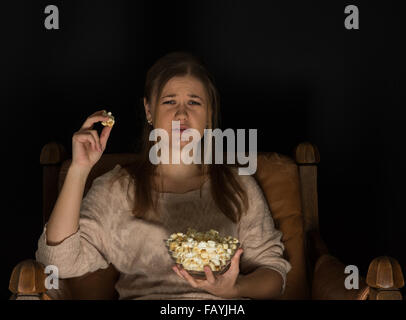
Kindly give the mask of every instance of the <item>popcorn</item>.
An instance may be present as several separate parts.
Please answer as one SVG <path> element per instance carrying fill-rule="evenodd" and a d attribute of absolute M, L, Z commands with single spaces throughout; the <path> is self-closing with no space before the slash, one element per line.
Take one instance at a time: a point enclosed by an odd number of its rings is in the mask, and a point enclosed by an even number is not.
<path fill-rule="evenodd" d="M 220 271 L 227 265 L 239 246 L 239 240 L 230 236 L 226 237 L 221 237 L 218 231 L 212 229 L 206 232 L 197 232 L 195 229 L 189 228 L 186 234 L 178 232 L 170 235 L 166 242 L 171 255 L 177 263 L 182 265 L 186 270 L 193 271 L 204 272 L 204 266 L 208 265 L 212 271 Z"/>
<path fill-rule="evenodd" d="M 112 127 L 114 124 L 115 123 L 114 116 L 113 117 L 111 112 L 106 113 L 104 110 L 103 115 L 103 116 L 107 116 L 110 118 L 106 121 L 102 121 L 102 125 L 105 126 L 107 126 Z"/>

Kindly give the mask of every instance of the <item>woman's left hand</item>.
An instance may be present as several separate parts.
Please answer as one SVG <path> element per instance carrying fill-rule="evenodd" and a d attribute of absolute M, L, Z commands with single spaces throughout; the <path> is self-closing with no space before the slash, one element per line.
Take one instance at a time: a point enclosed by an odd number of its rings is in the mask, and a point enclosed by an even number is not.
<path fill-rule="evenodd" d="M 226 298 L 235 298 L 239 296 L 239 292 L 237 283 L 237 279 L 239 275 L 239 267 L 240 257 L 244 249 L 239 248 L 231 260 L 231 264 L 228 270 L 224 273 L 220 275 L 215 276 L 209 266 L 204 267 L 206 278 L 205 280 L 193 278 L 186 270 L 181 267 L 175 265 L 172 269 L 182 278 L 188 281 L 191 286 L 195 288 L 200 288 L 210 293 L 219 297 Z"/>

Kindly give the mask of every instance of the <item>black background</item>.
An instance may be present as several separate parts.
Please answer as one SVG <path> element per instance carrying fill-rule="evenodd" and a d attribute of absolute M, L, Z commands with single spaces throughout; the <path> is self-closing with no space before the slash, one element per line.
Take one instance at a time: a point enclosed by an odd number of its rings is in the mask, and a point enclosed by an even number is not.
<path fill-rule="evenodd" d="M 392 1 L 200 1 L 196 0 L 184 1 L 17 1 L 1 3 L 1 88 L 3 204 L 2 209 L 3 243 L 6 250 L 2 263 L 4 268 L 1 286 L 2 298 L 9 299 L 8 282 L 12 269 L 20 260 L 33 259 L 42 227 L 42 174 L 39 157 L 42 146 L 51 141 L 62 142 L 70 153 L 72 134 L 79 129 L 86 117 L 97 110 L 107 109 L 115 115 L 117 122 L 110 136 L 106 153 L 135 152 L 143 118 L 138 102 L 142 97 L 146 71 L 162 55 L 175 50 L 187 50 L 202 56 L 216 80 L 221 97 L 222 128 L 256 128 L 258 132 L 258 151 L 273 151 L 290 155 L 297 144 L 306 140 L 314 143 L 320 151 L 319 180 L 319 209 L 321 234 L 333 254 L 345 263 L 358 266 L 362 275 L 366 275 L 369 263 L 377 256 L 388 255 L 396 258 L 406 273 L 404 192 L 403 123 L 405 61 L 403 13 Z M 352 3 L 360 9 L 360 30 L 346 30 L 344 8 Z M 44 8 L 50 4 L 58 5 L 60 17 L 60 30 L 46 30 Z"/>

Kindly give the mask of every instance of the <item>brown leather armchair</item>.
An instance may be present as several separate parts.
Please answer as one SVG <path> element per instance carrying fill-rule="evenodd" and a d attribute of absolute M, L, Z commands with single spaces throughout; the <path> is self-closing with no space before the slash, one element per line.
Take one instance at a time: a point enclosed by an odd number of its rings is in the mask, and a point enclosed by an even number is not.
<path fill-rule="evenodd" d="M 318 219 L 317 176 L 317 165 L 319 161 L 319 154 L 316 146 L 307 142 L 299 144 L 295 149 L 294 159 L 274 152 L 258 153 L 257 170 L 255 176 L 265 195 L 272 213 L 276 227 L 283 232 L 282 240 L 285 246 L 285 257 L 293 266 L 287 277 L 286 290 L 279 300 L 307 299 L 374 300 L 388 299 L 393 300 L 402 300 L 400 290 L 404 285 L 403 275 L 399 263 L 393 258 L 385 256 L 376 258 L 371 262 L 366 278 L 359 276 L 359 289 L 347 290 L 343 284 L 347 275 L 344 271 L 346 266 L 336 258 L 330 255 L 326 246 L 320 237 Z M 87 274 L 77 278 L 59 279 L 59 289 L 46 290 L 45 281 L 44 266 L 34 260 L 24 260 L 15 267 L 11 276 L 9 290 L 13 293 L 10 299 L 40 299 L 44 300 L 63 299 L 119 299 L 114 286 L 120 274 L 112 264 L 106 269 Z M 49 143 L 42 148 L 40 161 L 43 166 L 43 225 L 48 220 L 67 172 L 71 160 L 67 158 L 64 147 L 57 143 Z M 134 161 L 138 154 L 126 153 L 122 154 L 105 154 L 93 168 L 88 178 L 85 189 L 86 194 L 95 178 L 112 169 L 117 164 L 124 165 Z"/>

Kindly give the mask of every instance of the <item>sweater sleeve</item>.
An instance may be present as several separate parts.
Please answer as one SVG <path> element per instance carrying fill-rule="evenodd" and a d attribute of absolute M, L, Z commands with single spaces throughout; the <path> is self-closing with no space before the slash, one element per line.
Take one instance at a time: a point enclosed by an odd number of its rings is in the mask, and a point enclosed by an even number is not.
<path fill-rule="evenodd" d="M 239 239 L 244 251 L 241 257 L 240 264 L 240 273 L 245 274 L 250 273 L 259 268 L 265 268 L 277 271 L 281 276 L 283 280 L 283 286 L 281 294 L 284 293 L 286 285 L 286 275 L 291 269 L 291 264 L 282 256 L 285 248 L 281 240 L 283 233 L 276 229 L 274 223 L 267 201 L 261 189 L 253 177 L 245 175 L 244 180 L 247 190 L 249 208 L 242 216 L 239 225 Z"/>
<path fill-rule="evenodd" d="M 114 169 L 94 179 L 92 184 L 86 195 L 82 200 L 80 211 L 79 226 L 78 230 L 57 245 L 48 245 L 46 237 L 47 224 L 44 225 L 43 231 L 38 241 L 38 248 L 35 254 L 36 260 L 46 266 L 53 265 L 58 268 L 58 275 L 60 279 L 78 277 L 90 272 L 93 272 L 99 269 L 106 269 L 110 263 L 109 254 L 109 224 L 112 217 L 112 210 L 114 210 L 114 194 L 109 191 L 109 179 L 119 168 L 118 164 Z"/>

